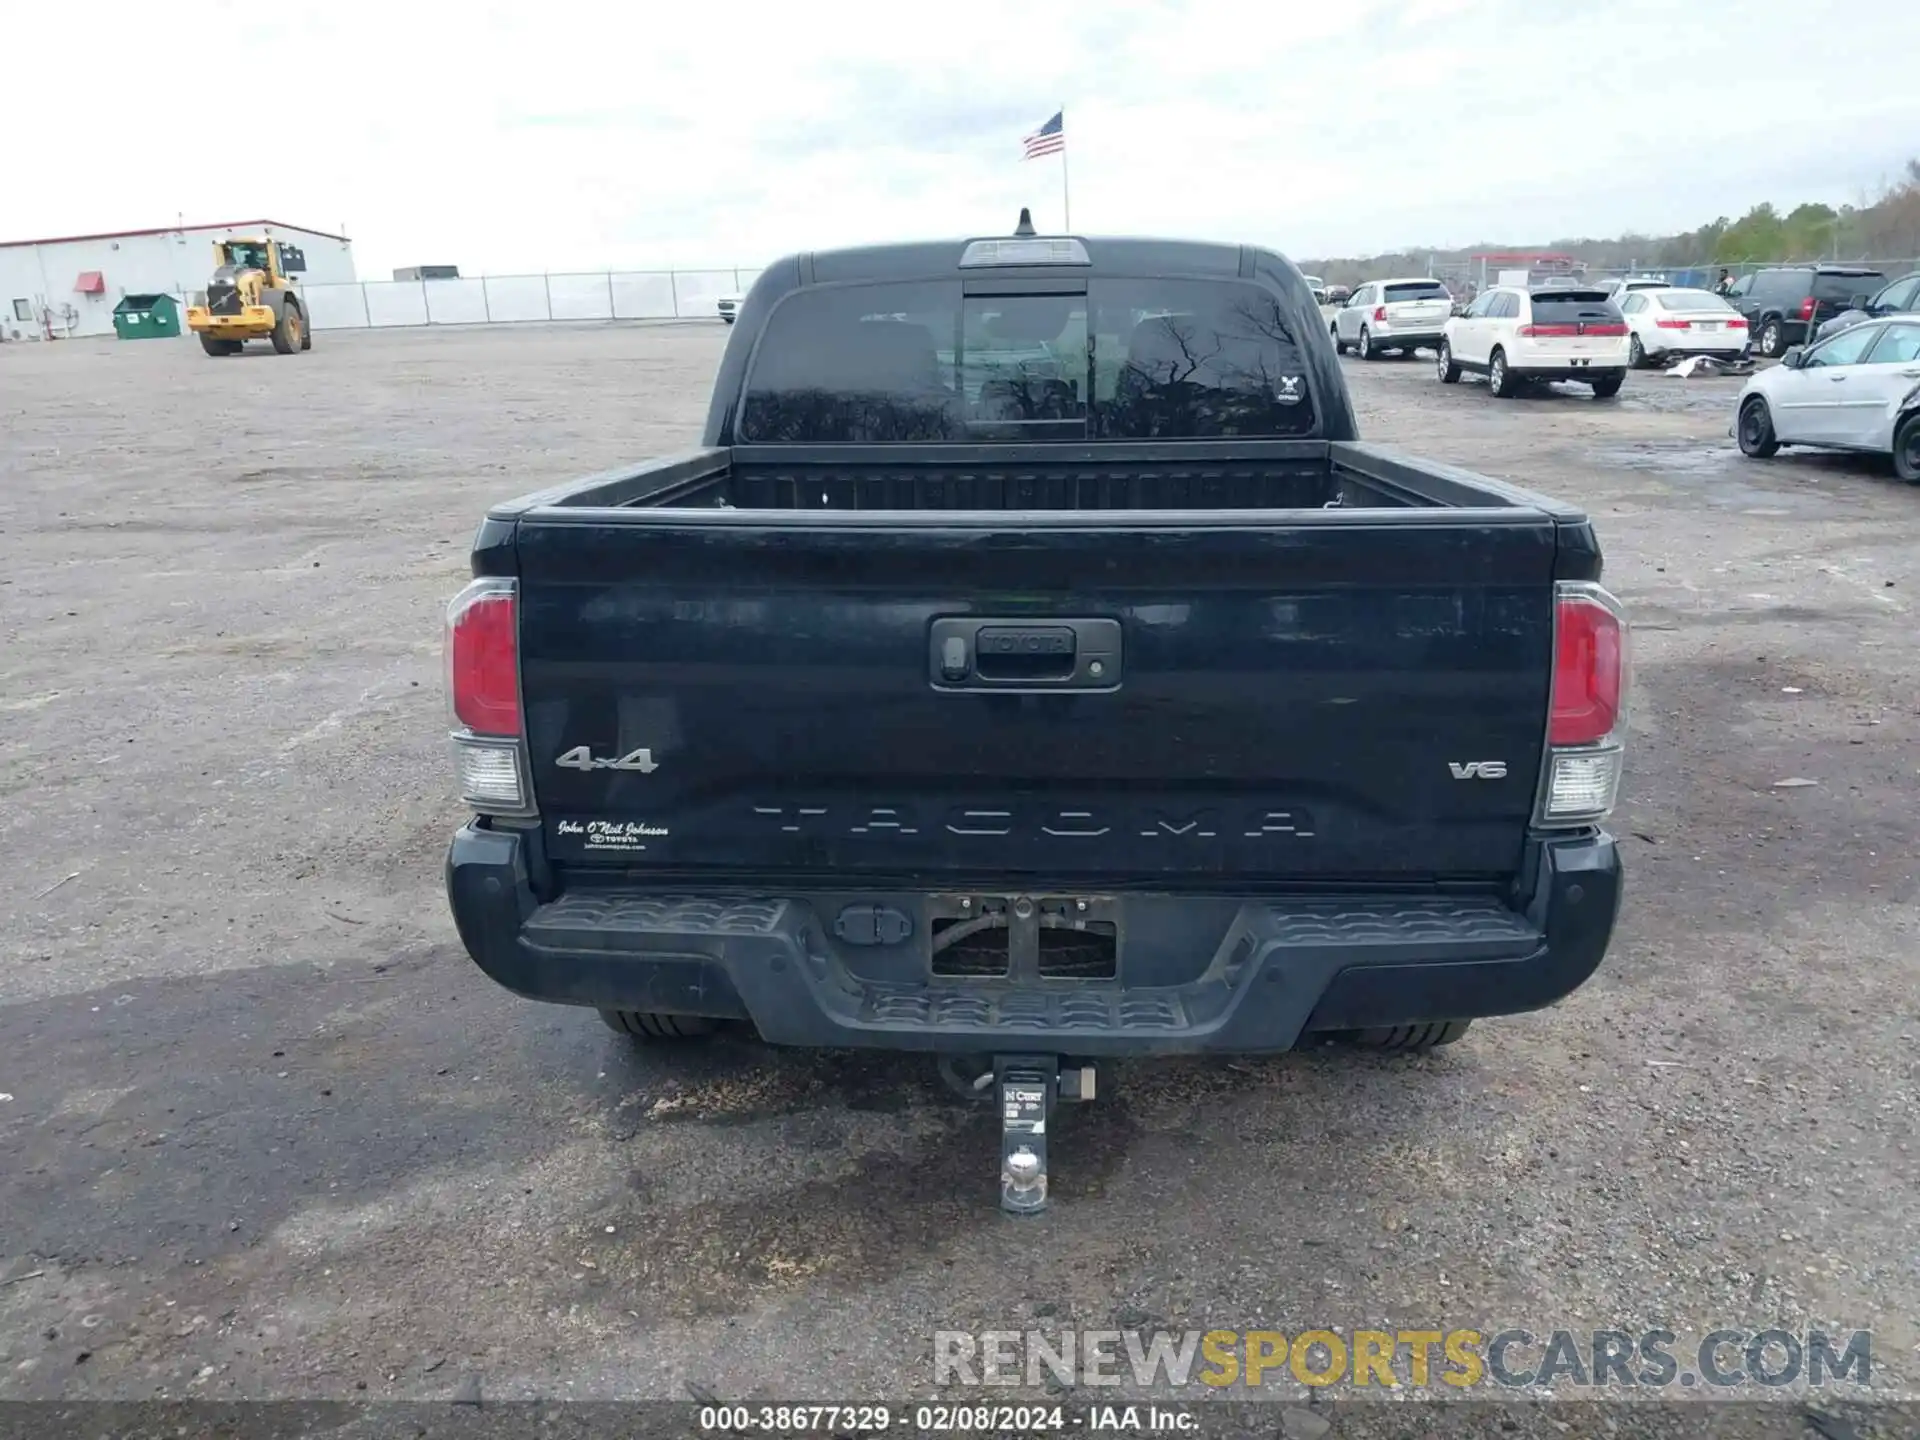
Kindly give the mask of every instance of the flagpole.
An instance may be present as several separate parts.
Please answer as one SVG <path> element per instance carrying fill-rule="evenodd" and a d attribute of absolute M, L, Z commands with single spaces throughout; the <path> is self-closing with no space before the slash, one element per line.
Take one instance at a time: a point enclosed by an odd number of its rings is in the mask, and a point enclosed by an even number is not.
<path fill-rule="evenodd" d="M 1061 153 L 1064 224 L 1063 228 L 1067 233 L 1071 233 L 1071 220 L 1068 160 L 1064 136 L 1064 104 L 1060 110 L 1062 122 L 1062 146 Z"/>

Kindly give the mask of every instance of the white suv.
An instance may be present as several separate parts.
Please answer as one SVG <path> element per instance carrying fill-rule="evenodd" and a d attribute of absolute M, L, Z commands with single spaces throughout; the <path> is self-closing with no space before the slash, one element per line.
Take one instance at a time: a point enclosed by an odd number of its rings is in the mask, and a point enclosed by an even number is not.
<path fill-rule="evenodd" d="M 1623 384 L 1629 360 L 1629 328 L 1622 313 L 1602 289 L 1566 286 L 1526 289 L 1502 286 L 1486 290 L 1463 315 L 1448 320 L 1438 349 L 1437 372 L 1442 383 L 1456 383 L 1464 370 L 1486 373 L 1493 395 L 1510 398 L 1526 383 L 1570 380 L 1590 385 L 1597 399 L 1615 396 Z"/>
<path fill-rule="evenodd" d="M 1331 332 L 1337 353 L 1345 354 L 1350 347 L 1363 359 L 1376 359 L 1383 351 L 1396 351 L 1410 356 L 1416 348 L 1437 346 L 1452 308 L 1452 296 L 1440 282 L 1426 277 L 1370 282 L 1357 287 L 1331 320 Z"/>

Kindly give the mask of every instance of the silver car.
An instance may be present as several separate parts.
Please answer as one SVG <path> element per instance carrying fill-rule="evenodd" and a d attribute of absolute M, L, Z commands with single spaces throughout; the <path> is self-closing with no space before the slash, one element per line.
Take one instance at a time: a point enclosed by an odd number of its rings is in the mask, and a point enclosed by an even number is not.
<path fill-rule="evenodd" d="M 1330 329 L 1337 353 L 1345 354 L 1350 348 L 1363 359 L 1372 360 L 1389 351 L 1410 357 L 1418 347 L 1437 348 L 1453 308 L 1451 295 L 1439 280 L 1415 277 L 1371 282 L 1357 287 L 1331 320 Z"/>
<path fill-rule="evenodd" d="M 1779 365 L 1757 373 L 1744 386 L 1737 402 L 1734 432 L 1743 453 L 1752 458 L 1770 458 L 1784 445 L 1803 445 L 1892 455 L 1900 479 L 1920 484 L 1920 315 L 1897 315 L 1865 321 L 1804 347 L 1789 348 Z"/>

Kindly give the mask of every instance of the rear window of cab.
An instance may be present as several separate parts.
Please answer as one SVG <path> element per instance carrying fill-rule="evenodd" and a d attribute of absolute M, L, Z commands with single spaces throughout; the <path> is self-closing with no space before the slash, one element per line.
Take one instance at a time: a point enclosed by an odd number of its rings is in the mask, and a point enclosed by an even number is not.
<path fill-rule="evenodd" d="M 1604 290 L 1561 289 L 1532 293 L 1531 307 L 1534 320 L 1551 323 L 1624 321 L 1624 314 Z"/>
<path fill-rule="evenodd" d="M 1084 294 L 965 295 L 958 279 L 803 288 L 782 300 L 770 316 L 748 370 L 734 438 L 741 444 L 856 444 L 1114 440 L 1312 436 L 1319 424 L 1301 338 L 1294 335 L 1277 298 L 1258 286 L 1233 281 L 1090 278 Z"/>

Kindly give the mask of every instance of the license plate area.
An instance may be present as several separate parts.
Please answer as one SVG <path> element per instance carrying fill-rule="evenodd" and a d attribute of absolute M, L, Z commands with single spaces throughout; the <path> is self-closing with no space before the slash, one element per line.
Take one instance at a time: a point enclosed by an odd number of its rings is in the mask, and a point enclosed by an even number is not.
<path fill-rule="evenodd" d="M 1116 978 L 1121 926 L 1120 908 L 1114 896 L 978 893 L 931 895 L 927 908 L 931 974 L 938 979 L 1107 980 Z"/>

